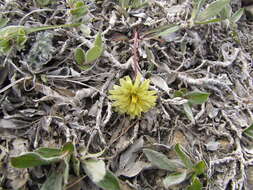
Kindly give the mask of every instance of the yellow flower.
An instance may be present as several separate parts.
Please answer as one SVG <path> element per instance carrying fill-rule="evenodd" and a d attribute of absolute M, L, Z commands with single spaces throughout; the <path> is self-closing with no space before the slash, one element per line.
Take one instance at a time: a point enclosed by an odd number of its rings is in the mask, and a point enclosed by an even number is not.
<path fill-rule="evenodd" d="M 142 112 L 146 112 L 154 106 L 157 98 L 156 93 L 156 91 L 153 91 L 149 90 L 148 91 L 149 87 L 150 80 L 145 80 L 141 83 L 141 75 L 137 75 L 135 82 L 133 83 L 129 76 L 123 77 L 125 78 L 120 79 L 120 86 L 116 85 L 114 85 L 114 89 L 109 91 L 110 94 L 109 99 L 114 100 L 113 105 L 119 113 L 126 113 L 130 115 L 132 119 L 133 118 L 137 116 L 140 116 Z"/>

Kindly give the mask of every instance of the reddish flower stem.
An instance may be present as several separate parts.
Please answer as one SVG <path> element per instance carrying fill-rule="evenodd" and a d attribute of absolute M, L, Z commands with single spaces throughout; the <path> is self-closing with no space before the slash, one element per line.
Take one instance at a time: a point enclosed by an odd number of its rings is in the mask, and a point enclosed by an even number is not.
<path fill-rule="evenodd" d="M 133 63 L 132 67 L 134 72 L 134 78 L 136 78 L 137 74 L 141 72 L 141 70 L 139 66 L 139 55 L 138 50 L 140 45 L 140 41 L 139 34 L 136 29 L 134 32 L 134 37 L 133 41 L 134 41 L 132 50 L 133 58 Z"/>

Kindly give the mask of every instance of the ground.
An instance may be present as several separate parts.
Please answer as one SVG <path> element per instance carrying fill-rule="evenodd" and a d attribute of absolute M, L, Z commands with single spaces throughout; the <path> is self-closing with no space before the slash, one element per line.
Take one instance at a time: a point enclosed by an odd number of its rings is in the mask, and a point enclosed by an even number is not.
<path fill-rule="evenodd" d="M 73 189 L 78 190 L 99 189 L 84 163 L 78 173 L 70 163 L 68 182 L 60 182 L 58 188 L 42 186 L 52 173 L 61 171 L 63 161 L 58 161 L 47 165 L 18 169 L 11 164 L 11 159 L 27 152 L 32 152 L 41 147 L 60 148 L 68 142 L 75 146 L 74 155 L 77 159 L 86 159 L 87 153 L 100 153 L 91 157 L 106 167 L 121 182 L 121 190 L 140 190 L 185 189 L 193 182 L 188 175 L 182 183 L 165 188 L 163 180 L 170 172 L 154 164 L 147 155 L 148 151 L 153 150 L 163 154 L 169 159 L 178 159 L 175 148 L 178 143 L 194 164 L 204 160 L 207 169 L 198 177 L 204 188 L 209 190 L 242 189 L 253 189 L 253 166 L 252 139 L 243 131 L 253 124 L 253 82 L 252 78 L 253 58 L 253 23 L 243 14 L 237 19 L 230 19 L 232 15 L 241 8 L 241 1 L 233 0 L 226 6 L 226 11 L 222 10 L 212 17 L 201 20 L 202 24 L 190 19 L 194 8 L 192 0 L 179 1 L 153 0 L 141 6 L 126 1 L 106 0 L 102 1 L 88 0 L 78 6 L 75 0 L 63 1 L 34 1 L 0 0 L 0 27 L 11 25 L 20 25 L 30 28 L 38 26 L 79 23 L 72 27 L 63 27 L 24 34 L 28 39 L 23 39 L 23 30 L 19 30 L 17 36 L 6 35 L 0 32 L 0 46 L 5 47 L 4 41 L 12 37 L 7 46 L 11 48 L 0 53 L 0 190 L 11 189 Z M 150 89 L 157 92 L 156 106 L 139 117 L 131 118 L 126 114 L 120 114 L 113 107 L 112 100 L 108 98 L 109 92 L 121 77 L 129 76 L 134 80 L 137 73 L 141 73 L 142 77 L 150 80 Z M 188 92 L 201 92 L 209 95 L 208 99 L 197 105 L 190 105 L 187 115 L 183 107 L 189 100 L 184 96 L 175 98 L 174 93 L 186 88 Z M 216 23 L 202 22 L 214 18 L 221 18 Z M 86 53 L 95 47 L 95 52 L 89 59 Z M 201 9 L 202 12 L 212 1 L 206 1 Z M 102 45 L 94 44 L 101 36 Z"/>

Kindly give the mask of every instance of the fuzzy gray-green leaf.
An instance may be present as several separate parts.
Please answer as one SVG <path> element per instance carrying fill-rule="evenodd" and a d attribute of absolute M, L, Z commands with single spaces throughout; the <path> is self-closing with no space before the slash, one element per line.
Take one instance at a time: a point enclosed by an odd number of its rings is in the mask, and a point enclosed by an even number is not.
<path fill-rule="evenodd" d="M 91 159 L 87 159 L 82 161 L 82 165 L 86 173 L 93 182 L 97 185 L 105 190 L 120 190 L 120 187 L 118 179 L 109 171 L 106 170 L 104 161 L 103 160 Z"/>
<path fill-rule="evenodd" d="M 194 177 L 192 184 L 189 186 L 188 186 L 187 190 L 202 190 L 202 188 L 203 186 L 198 177 Z"/>
<path fill-rule="evenodd" d="M 96 36 L 96 38 L 92 48 L 89 49 L 86 53 L 85 58 L 85 62 L 88 63 L 95 61 L 95 60 L 101 56 L 103 52 L 103 48 L 102 37 L 100 33 Z"/>
<path fill-rule="evenodd" d="M 102 37 L 101 33 L 98 33 L 95 39 L 94 46 L 98 46 L 98 47 L 102 48 L 103 43 L 102 38 Z"/>
<path fill-rule="evenodd" d="M 187 174 L 186 170 L 181 171 L 183 172 L 179 172 L 171 174 L 164 178 L 166 179 L 163 179 L 163 183 L 165 187 L 165 188 L 169 188 L 171 186 L 179 184 L 185 180 L 186 180 L 187 176 Z"/>
<path fill-rule="evenodd" d="M 85 53 L 83 49 L 81 48 L 76 48 L 74 54 L 75 62 L 76 60 L 77 64 L 82 65 L 85 61 Z"/>
<path fill-rule="evenodd" d="M 183 94 L 183 98 L 188 99 L 189 103 L 194 105 L 198 104 L 202 104 L 208 100 L 210 93 L 195 91 L 191 91 L 193 92 L 189 92 L 184 95 Z"/>
<path fill-rule="evenodd" d="M 229 0 L 218 0 L 212 3 L 203 11 L 198 14 L 200 15 L 198 15 L 196 20 L 199 21 L 204 21 L 218 15 L 223 8 L 224 10 L 224 7 L 231 1 Z"/>
<path fill-rule="evenodd" d="M 165 155 L 156 151 L 149 149 L 144 149 L 143 151 L 146 156 L 151 163 L 153 165 L 158 167 L 158 168 L 170 171 L 177 171 L 178 168 L 183 168 L 183 164 L 180 161 L 176 160 L 172 160 L 168 159 Z"/>
<path fill-rule="evenodd" d="M 9 18 L 7 18 L 0 16 L 0 28 L 5 27 L 3 26 L 7 26 L 5 25 L 9 22 Z"/>
<path fill-rule="evenodd" d="M 243 131 L 244 134 L 252 138 L 253 138 L 253 124 L 247 128 Z"/>
<path fill-rule="evenodd" d="M 63 173 L 57 172 L 58 171 L 53 171 L 49 177 L 48 176 L 46 180 L 40 189 L 41 190 L 62 190 L 63 188 Z"/>
<path fill-rule="evenodd" d="M 82 1 L 78 1 L 74 3 L 74 7 L 70 10 L 71 15 L 75 17 L 75 19 L 81 18 L 82 17 L 88 13 L 88 9 L 84 2 Z"/>
<path fill-rule="evenodd" d="M 181 144 L 176 144 L 175 146 L 175 150 L 178 156 L 184 164 L 186 168 L 187 168 L 191 169 L 193 166 L 193 164 L 191 160 L 188 155 L 187 155 L 183 149 L 180 145 Z"/>
<path fill-rule="evenodd" d="M 193 3 L 194 3 L 192 12 L 191 17 L 190 21 L 191 19 L 192 21 L 195 20 L 200 11 L 204 4 L 206 0 L 194 0 Z"/>
<path fill-rule="evenodd" d="M 106 171 L 106 175 L 105 176 L 102 180 L 97 183 L 97 185 L 105 190 L 121 190 L 118 178 L 115 176 L 114 175 L 112 172 L 108 171 Z"/>
<path fill-rule="evenodd" d="M 241 8 L 238 10 L 231 16 L 230 21 L 230 22 L 235 23 L 238 21 L 239 21 L 239 20 L 243 14 L 244 12 L 244 8 Z"/>
<path fill-rule="evenodd" d="M 180 28 L 181 27 L 177 25 L 173 25 L 167 29 L 162 31 L 155 35 L 155 37 L 164 36 L 170 35 L 171 34 L 179 30 Z"/>
<path fill-rule="evenodd" d="M 195 123 L 195 118 L 194 118 L 192 110 L 189 104 L 188 103 L 184 103 L 186 104 L 183 104 L 183 108 L 186 115 L 189 120 L 193 123 Z"/>

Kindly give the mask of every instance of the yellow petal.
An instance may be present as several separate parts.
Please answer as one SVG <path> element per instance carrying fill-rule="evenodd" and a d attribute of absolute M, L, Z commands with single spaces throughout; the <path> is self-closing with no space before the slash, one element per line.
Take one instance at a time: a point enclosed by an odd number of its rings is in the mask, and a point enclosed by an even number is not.
<path fill-rule="evenodd" d="M 142 112 L 146 112 L 154 106 L 155 106 L 157 97 L 156 95 L 156 91 L 154 91 L 148 90 L 150 81 L 148 80 L 141 81 L 141 76 L 142 75 L 138 74 L 133 84 L 132 79 L 128 76 L 125 77 L 120 79 L 120 85 L 114 85 L 113 90 L 111 90 L 110 89 L 108 98 L 112 100 L 113 102 L 113 107 L 115 107 L 116 111 L 120 113 L 127 113 L 132 118 L 137 117 L 135 116 L 140 116 Z"/>

